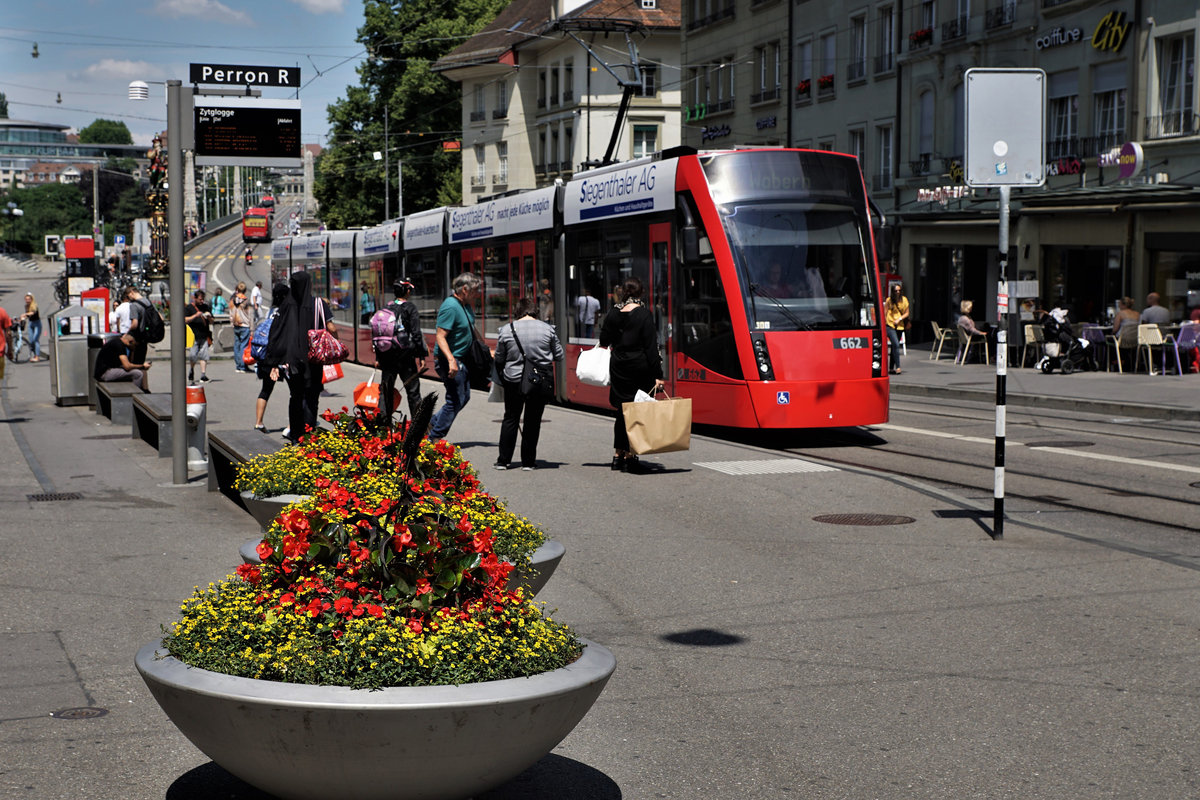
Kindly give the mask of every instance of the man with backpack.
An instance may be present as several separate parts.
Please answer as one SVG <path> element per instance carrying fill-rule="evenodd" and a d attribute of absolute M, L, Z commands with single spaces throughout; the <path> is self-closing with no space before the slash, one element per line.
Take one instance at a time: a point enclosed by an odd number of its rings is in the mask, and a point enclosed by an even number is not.
<path fill-rule="evenodd" d="M 380 393 L 385 419 L 390 420 L 395 409 L 395 384 L 398 377 L 403 384 L 408 398 L 410 414 L 414 414 L 421 400 L 421 392 L 417 375 L 428 352 L 421 330 L 418 308 L 408 298 L 415 285 L 399 277 L 393 285 L 395 301 L 373 313 L 371 320 L 372 341 L 376 356 L 376 365 L 381 371 Z"/>
<path fill-rule="evenodd" d="M 145 298 L 136 287 L 129 287 L 126 291 L 125 296 L 127 305 L 126 314 L 129 322 L 127 331 L 134 335 L 134 343 L 130 359 L 134 363 L 147 363 L 148 344 L 162 342 L 165 332 L 165 326 L 161 317 L 150 301 Z M 143 374 L 141 383 L 143 390 L 150 391 L 147 384 L 148 374 Z"/>

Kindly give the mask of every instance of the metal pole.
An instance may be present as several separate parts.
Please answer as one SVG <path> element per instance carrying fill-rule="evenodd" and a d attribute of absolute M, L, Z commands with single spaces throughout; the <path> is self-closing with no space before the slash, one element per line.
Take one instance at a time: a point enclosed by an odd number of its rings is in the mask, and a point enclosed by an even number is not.
<path fill-rule="evenodd" d="M 169 276 L 171 333 L 170 344 L 171 364 L 173 484 L 186 484 L 188 480 L 186 443 L 187 427 L 186 415 L 185 346 L 186 342 L 183 229 L 183 157 L 182 153 L 183 123 L 181 96 L 181 80 L 167 80 L 168 155 L 168 268 Z"/>
<path fill-rule="evenodd" d="M 1006 416 L 1007 338 L 1010 310 L 1008 264 L 1010 203 L 1011 187 L 1003 184 L 1000 189 L 999 228 L 999 255 L 997 295 L 997 317 L 998 323 L 996 353 L 997 376 L 996 381 L 995 481 L 994 490 L 994 515 L 992 537 L 996 541 L 1003 538 Z"/>
<path fill-rule="evenodd" d="M 388 108 L 385 100 L 384 113 L 385 126 L 384 137 L 383 150 L 385 165 L 385 219 L 390 219 L 390 173 L 388 147 L 388 127 L 389 121 Z"/>
<path fill-rule="evenodd" d="M 397 218 L 403 218 L 403 201 L 402 178 L 402 160 L 398 161 L 397 170 L 398 177 L 397 181 L 398 191 L 398 201 Z"/>

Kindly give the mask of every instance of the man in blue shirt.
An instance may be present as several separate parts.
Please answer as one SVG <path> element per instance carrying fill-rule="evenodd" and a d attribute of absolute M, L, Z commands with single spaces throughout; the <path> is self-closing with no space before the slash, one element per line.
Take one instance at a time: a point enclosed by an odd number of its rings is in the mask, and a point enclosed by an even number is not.
<path fill-rule="evenodd" d="M 463 273 L 456 277 L 452 284 L 452 295 L 441 304 L 436 318 L 436 367 L 445 389 L 445 403 L 432 419 L 428 436 L 432 441 L 445 437 L 458 413 L 470 399 L 470 384 L 466 366 L 462 360 L 473 340 L 475 318 L 470 306 L 481 296 L 482 280 L 478 275 Z"/>

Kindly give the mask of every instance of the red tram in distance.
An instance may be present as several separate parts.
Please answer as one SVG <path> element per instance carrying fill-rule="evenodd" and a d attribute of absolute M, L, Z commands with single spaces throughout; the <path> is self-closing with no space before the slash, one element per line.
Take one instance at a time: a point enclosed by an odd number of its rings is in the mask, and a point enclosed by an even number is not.
<path fill-rule="evenodd" d="M 692 399 L 695 422 L 741 428 L 789 429 L 874 424 L 887 420 L 889 390 L 875 242 L 862 176 L 853 156 L 812 150 L 757 148 L 702 152 L 679 147 L 644 159 L 578 173 L 564 185 L 508 194 L 465 207 L 433 209 L 367 230 L 337 232 L 339 258 L 313 236 L 277 241 L 273 248 L 272 279 L 283 280 L 296 268 L 313 272 L 315 290 L 338 300 L 337 325 L 355 361 L 373 364 L 368 328 L 369 311 L 390 301 L 392 280 L 402 275 L 411 281 L 432 353 L 435 315 L 454 276 L 465 270 L 480 274 L 486 284 L 477 316 L 487 339 L 495 338 L 521 295 L 537 296 L 540 316 L 556 326 L 568 355 L 556 377 L 558 399 L 608 409 L 608 389 L 578 383 L 573 370 L 580 351 L 596 345 L 600 319 L 613 304 L 613 288 L 634 274 L 646 285 L 645 303 L 655 316 L 668 394 Z M 596 307 L 587 297 L 599 301 L 600 314 L 590 319 L 581 310 Z"/>
<path fill-rule="evenodd" d="M 269 208 L 253 207 L 243 212 L 242 229 L 243 242 L 247 243 L 266 242 L 271 242 L 271 219 L 272 213 Z"/>

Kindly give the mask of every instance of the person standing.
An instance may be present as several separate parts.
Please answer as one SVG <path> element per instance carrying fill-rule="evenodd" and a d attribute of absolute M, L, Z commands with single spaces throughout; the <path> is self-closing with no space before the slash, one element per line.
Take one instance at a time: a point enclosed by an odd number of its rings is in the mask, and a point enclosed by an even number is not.
<path fill-rule="evenodd" d="M 901 284 L 897 282 L 892 285 L 889 296 L 885 302 L 885 317 L 886 331 L 889 343 L 889 374 L 901 374 L 900 361 L 900 339 L 902 332 L 909 329 L 910 307 L 907 298 L 903 296 Z"/>
<path fill-rule="evenodd" d="M 28 324 L 28 340 L 30 344 L 32 353 L 31 362 L 37 362 L 41 360 L 40 353 L 40 340 L 42 329 L 42 323 L 39 309 L 32 293 L 26 293 L 24 300 L 26 309 L 19 319 Z"/>
<path fill-rule="evenodd" d="M 657 343 L 657 333 L 652 313 L 644 307 L 642 280 L 632 275 L 621 284 L 622 301 L 607 314 L 601 325 L 599 346 L 611 348 L 610 371 L 610 402 L 617 411 L 614 427 L 614 454 L 611 469 L 637 473 L 644 470 L 636 455 L 630 451 L 622 403 L 633 401 L 637 390 L 655 393 L 664 385 L 661 358 Z"/>
<path fill-rule="evenodd" d="M 268 356 L 265 356 L 256 363 L 257 374 L 261 381 L 260 391 L 256 400 L 255 429 L 264 434 L 267 430 L 264 423 L 264 417 L 267 404 L 277 381 L 278 374 L 276 371 L 276 377 L 272 377 L 272 368 L 279 365 L 269 363 Z M 289 285 L 284 283 L 276 283 L 272 289 L 272 307 L 268 313 L 271 323 L 270 328 L 274 326 L 273 320 L 278 313 L 280 307 L 289 295 Z"/>
<path fill-rule="evenodd" d="M 375 301 L 369 289 L 369 285 L 366 281 L 362 281 L 360 287 L 360 321 L 363 326 L 369 325 L 372 316 L 376 310 Z"/>
<path fill-rule="evenodd" d="M 258 323 L 265 317 L 262 307 L 262 280 L 256 282 L 254 288 L 251 290 L 250 299 L 253 315 L 252 325 L 257 327 Z"/>
<path fill-rule="evenodd" d="M 244 362 L 244 353 L 249 341 L 251 330 L 252 315 L 249 298 L 245 294 L 247 285 L 243 282 L 239 282 L 236 287 L 230 303 L 230 320 L 234 333 L 234 352 L 235 370 L 239 373 L 250 373 Z"/>
<path fill-rule="evenodd" d="M 521 456 L 522 469 L 527 471 L 535 469 L 542 416 L 549 397 L 535 393 L 525 395 L 521 389 L 524 366 L 527 361 L 541 367 L 549 366 L 554 361 L 563 362 L 565 355 L 563 348 L 552 325 L 537 319 L 538 303 L 526 295 L 518 300 L 514 308 L 515 321 L 500 329 L 495 354 L 495 366 L 504 387 L 504 416 L 501 426 L 498 457 L 494 467 L 499 470 L 507 470 L 514 454 L 519 426 L 524 410 Z"/>
<path fill-rule="evenodd" d="M 399 322 L 398 329 L 400 341 L 394 341 L 389 349 L 381 351 L 376 347 L 376 365 L 382 372 L 380 387 L 381 400 L 385 419 L 390 421 L 395 410 L 395 385 L 398 377 L 403 386 L 408 399 L 410 415 L 414 415 L 421 400 L 420 384 L 417 376 L 428 353 L 420 328 L 419 309 L 408 299 L 414 287 L 407 279 L 397 279 L 393 285 L 394 300 L 388 307 Z"/>
<path fill-rule="evenodd" d="M 445 437 L 457 415 L 469 401 L 471 392 L 468 371 L 462 359 L 471 345 L 475 335 L 475 316 L 470 307 L 481 295 L 482 279 L 468 271 L 457 276 L 452 283 L 452 294 L 444 300 L 439 309 L 436 320 L 436 367 L 445 389 L 445 402 L 432 419 L 428 439 L 435 441 Z"/>
<path fill-rule="evenodd" d="M 576 310 L 579 335 L 586 339 L 594 338 L 595 324 L 600 312 L 600 304 L 598 299 L 593 297 L 587 286 L 585 285 L 576 301 Z"/>
<path fill-rule="evenodd" d="M 317 429 L 317 410 L 322 387 L 322 366 L 308 361 L 309 331 L 319 329 L 323 318 L 325 329 L 336 336 L 336 329 L 332 321 L 330 308 L 325 300 L 313 296 L 311 289 L 312 279 L 309 273 L 302 271 L 291 275 L 289 293 L 281 305 L 271 326 L 267 347 L 267 361 L 272 365 L 270 375 L 273 380 L 286 379 L 289 389 L 289 425 L 284 437 L 295 444 L 308 429 Z"/>
<path fill-rule="evenodd" d="M 213 316 L 220 316 L 229 313 L 228 303 L 224 297 L 222 288 L 218 287 L 214 291 L 211 305 Z"/>
<path fill-rule="evenodd" d="M 210 380 L 206 374 L 206 368 L 210 355 L 211 326 L 212 318 L 211 307 L 205 301 L 206 293 L 202 290 L 196 290 L 193 295 L 193 301 L 184 308 L 185 321 L 191 329 L 194 337 L 193 344 L 188 353 L 189 369 L 189 381 L 195 383 L 195 371 L 198 364 L 201 373 L 200 382 L 206 382 Z"/>
<path fill-rule="evenodd" d="M 145 329 L 143 321 L 146 310 L 151 308 L 151 302 L 144 297 L 136 287 L 129 287 L 126 292 L 128 307 L 126 314 L 128 322 L 128 330 L 134 335 L 135 341 L 130 357 L 131 361 L 137 363 L 148 363 L 148 352 L 149 344 L 144 337 Z M 143 374 L 141 387 L 144 391 L 149 392 L 148 381 L 148 373 Z"/>

